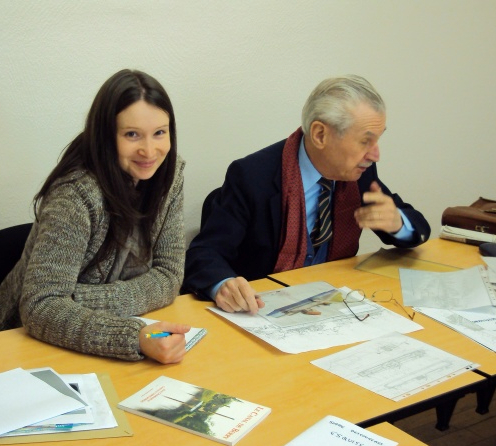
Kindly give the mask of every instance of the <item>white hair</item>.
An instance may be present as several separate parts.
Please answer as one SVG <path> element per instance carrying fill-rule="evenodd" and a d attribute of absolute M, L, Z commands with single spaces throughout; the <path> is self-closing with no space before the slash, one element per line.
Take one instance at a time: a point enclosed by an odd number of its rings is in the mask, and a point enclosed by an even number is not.
<path fill-rule="evenodd" d="M 302 129 L 306 136 L 309 132 L 312 122 L 319 121 L 326 123 L 335 129 L 339 135 L 343 135 L 351 126 L 354 118 L 352 112 L 360 103 L 365 103 L 371 106 L 376 112 L 385 114 L 385 105 L 380 95 L 369 82 L 362 77 L 355 75 L 347 75 L 341 77 L 331 78 L 324 80 L 312 91 L 303 108 L 302 113 Z"/>

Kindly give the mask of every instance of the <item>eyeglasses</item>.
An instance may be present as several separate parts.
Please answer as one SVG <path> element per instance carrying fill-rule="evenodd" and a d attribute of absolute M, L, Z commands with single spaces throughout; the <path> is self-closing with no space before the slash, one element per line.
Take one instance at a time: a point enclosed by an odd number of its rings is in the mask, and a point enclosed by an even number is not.
<path fill-rule="evenodd" d="M 352 309 L 350 305 L 353 303 L 358 303 L 362 302 L 365 298 L 365 294 L 363 290 L 357 289 L 359 290 L 353 290 L 347 293 L 344 299 L 343 298 L 343 302 L 356 319 L 360 321 L 364 321 L 366 319 L 371 315 L 367 313 L 366 315 L 361 317 L 356 314 Z"/>
<path fill-rule="evenodd" d="M 413 321 L 416 313 L 412 309 L 412 313 L 408 312 L 408 310 L 393 297 L 393 291 L 386 289 L 375 290 L 370 299 L 370 300 L 377 303 L 387 303 L 392 302 L 396 305 L 401 308 L 403 312 L 407 315 L 409 319 Z M 365 292 L 360 289 L 349 291 L 343 301 L 352 314 L 360 321 L 362 321 L 369 317 L 369 313 L 361 317 L 354 312 L 350 306 L 351 303 L 362 302 L 366 297 Z"/>

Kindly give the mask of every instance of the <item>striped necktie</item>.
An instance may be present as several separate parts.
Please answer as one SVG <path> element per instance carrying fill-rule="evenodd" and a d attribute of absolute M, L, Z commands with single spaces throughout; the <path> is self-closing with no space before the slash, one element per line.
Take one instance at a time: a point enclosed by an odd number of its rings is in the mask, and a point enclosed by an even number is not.
<path fill-rule="evenodd" d="M 318 213 L 315 224 L 310 236 L 313 245 L 315 249 L 329 240 L 332 234 L 331 208 L 330 203 L 330 191 L 332 190 L 333 182 L 322 177 L 318 182 L 321 186 L 321 191 L 318 198 Z"/>

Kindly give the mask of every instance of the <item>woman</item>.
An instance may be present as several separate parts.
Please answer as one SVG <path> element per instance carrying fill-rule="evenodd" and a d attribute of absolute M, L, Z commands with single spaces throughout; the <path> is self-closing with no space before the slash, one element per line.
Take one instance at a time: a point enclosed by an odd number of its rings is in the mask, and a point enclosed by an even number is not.
<path fill-rule="evenodd" d="M 29 334 L 41 340 L 81 352 L 138 361 L 146 355 L 162 363 L 180 362 L 184 354 L 186 325 L 158 322 L 149 326 L 133 317 L 171 304 L 178 292 L 183 276 L 184 254 L 183 211 L 183 176 L 184 162 L 177 156 L 175 119 L 171 102 L 163 87 L 152 77 L 139 71 L 121 70 L 104 83 L 91 106 L 83 132 L 72 141 L 34 199 L 36 220 L 27 241 L 22 257 L 0 286 L 3 329 L 19 325 L 19 318 Z M 166 338 L 151 339 L 144 336 L 151 331 L 165 331 L 174 333 Z"/>

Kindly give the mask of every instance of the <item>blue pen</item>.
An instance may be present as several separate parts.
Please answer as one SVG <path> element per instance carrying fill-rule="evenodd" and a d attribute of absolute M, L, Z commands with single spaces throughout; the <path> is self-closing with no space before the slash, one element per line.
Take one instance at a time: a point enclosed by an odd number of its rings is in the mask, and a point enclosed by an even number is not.
<path fill-rule="evenodd" d="M 15 432 L 24 433 L 33 432 L 37 432 L 41 430 L 70 430 L 74 427 L 79 425 L 82 423 L 69 423 L 67 424 L 58 424 L 36 425 L 32 425 L 23 427 L 16 430 Z"/>
<path fill-rule="evenodd" d="M 161 338 L 170 336 L 173 333 L 168 332 L 164 332 L 163 331 L 159 332 L 154 332 L 145 334 L 145 337 L 148 338 Z"/>

